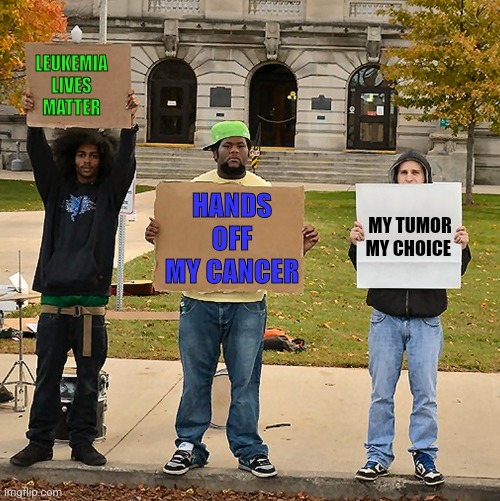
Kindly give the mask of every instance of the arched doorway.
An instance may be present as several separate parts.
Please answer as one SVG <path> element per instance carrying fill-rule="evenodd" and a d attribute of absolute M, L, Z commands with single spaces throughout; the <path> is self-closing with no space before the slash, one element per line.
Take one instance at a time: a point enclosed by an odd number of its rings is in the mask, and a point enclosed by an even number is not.
<path fill-rule="evenodd" d="M 349 83 L 348 107 L 347 114 L 348 118 L 347 149 L 376 150 L 395 150 L 396 144 L 397 109 L 394 104 L 393 99 L 395 91 L 387 84 L 377 66 L 366 66 L 357 70 L 352 76 Z"/>
<path fill-rule="evenodd" d="M 261 146 L 293 147 L 295 143 L 297 83 L 293 74 L 286 66 L 279 64 L 269 64 L 263 66 L 256 71 L 252 78 L 250 86 L 250 115 L 249 124 L 252 138 L 256 138 L 260 127 Z"/>
<path fill-rule="evenodd" d="M 172 59 L 167 59 L 156 65 L 151 72 L 148 81 L 148 142 L 174 143 L 193 143 L 196 115 L 196 77 L 192 69 L 183 61 Z"/>

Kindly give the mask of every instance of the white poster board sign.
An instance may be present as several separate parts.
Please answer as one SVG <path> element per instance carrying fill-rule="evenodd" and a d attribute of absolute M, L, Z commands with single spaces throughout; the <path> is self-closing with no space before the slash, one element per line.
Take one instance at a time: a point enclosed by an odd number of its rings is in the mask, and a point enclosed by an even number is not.
<path fill-rule="evenodd" d="M 130 215 L 134 213 L 135 207 L 136 182 L 135 175 L 125 197 L 121 207 L 120 214 Z"/>
<path fill-rule="evenodd" d="M 453 242 L 456 228 L 462 224 L 461 191 L 461 183 L 439 183 L 435 184 L 356 184 L 356 198 L 357 220 L 363 225 L 365 240 L 357 244 L 357 288 L 407 288 L 412 289 L 461 288 L 461 245 Z"/>

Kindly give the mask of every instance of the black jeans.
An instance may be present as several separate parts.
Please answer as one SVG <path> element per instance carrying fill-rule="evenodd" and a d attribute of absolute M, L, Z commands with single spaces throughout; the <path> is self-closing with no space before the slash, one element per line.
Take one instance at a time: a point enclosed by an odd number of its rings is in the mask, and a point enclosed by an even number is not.
<path fill-rule="evenodd" d="M 93 442 L 97 434 L 97 406 L 99 387 L 99 374 L 107 356 L 107 337 L 104 316 L 92 316 L 92 357 L 82 357 L 83 339 L 83 316 L 75 317 L 68 315 L 42 313 L 38 322 L 36 348 L 37 358 L 36 383 L 30 415 L 29 428 L 26 436 L 30 441 L 51 447 L 55 439 L 54 430 L 57 424 L 61 410 L 60 384 L 69 349 L 72 349 L 77 367 L 77 383 L 73 403 L 68 416 L 69 445 L 73 447 Z"/>

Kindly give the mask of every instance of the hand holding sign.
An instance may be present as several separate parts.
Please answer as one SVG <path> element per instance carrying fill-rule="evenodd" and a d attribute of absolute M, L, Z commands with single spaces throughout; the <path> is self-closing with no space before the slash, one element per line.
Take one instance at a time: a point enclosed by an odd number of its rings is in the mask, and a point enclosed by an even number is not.
<path fill-rule="evenodd" d="M 303 240 L 303 254 L 305 255 L 310 249 L 316 245 L 319 240 L 319 234 L 317 230 L 311 225 L 307 225 L 302 228 Z"/>
<path fill-rule="evenodd" d="M 353 228 L 352 228 L 350 232 L 350 237 L 351 241 L 355 246 L 359 242 L 364 240 L 364 231 L 362 226 L 360 222 L 356 221 Z"/>
<path fill-rule="evenodd" d="M 150 217 L 150 222 L 147 227 L 145 231 L 145 240 L 154 245 L 156 236 L 158 233 L 159 229 L 159 225 L 156 219 Z"/>
<path fill-rule="evenodd" d="M 137 111 L 140 105 L 140 102 L 133 90 L 130 90 L 127 95 L 127 97 L 125 109 L 129 110 L 131 115 L 131 125 L 133 125 Z"/>
<path fill-rule="evenodd" d="M 464 226 L 459 226 L 456 230 L 456 232 L 454 236 L 454 242 L 461 245 L 462 249 L 466 248 L 469 242 L 469 238 L 466 227 Z"/>
<path fill-rule="evenodd" d="M 26 114 L 34 110 L 34 101 L 33 96 L 29 91 L 25 91 L 24 95 L 23 95 L 21 103 L 24 113 Z"/>

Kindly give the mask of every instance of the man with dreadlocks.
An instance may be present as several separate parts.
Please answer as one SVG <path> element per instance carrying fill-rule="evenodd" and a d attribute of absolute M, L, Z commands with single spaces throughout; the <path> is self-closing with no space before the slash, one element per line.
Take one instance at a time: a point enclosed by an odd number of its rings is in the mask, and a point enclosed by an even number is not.
<path fill-rule="evenodd" d="M 73 404 L 68 416 L 69 444 L 72 450 L 71 458 L 91 466 L 106 464 L 106 458 L 95 449 L 92 444 L 97 434 L 97 407 L 99 387 L 99 374 L 107 355 L 107 337 L 104 316 L 110 290 L 118 216 L 124 199 L 135 173 L 135 139 L 137 126 L 121 130 L 120 141 L 107 131 L 77 128 L 58 131 L 50 149 L 42 128 L 28 128 L 27 149 L 32 165 L 36 184 L 45 208 L 45 216 L 41 246 L 34 280 L 33 289 L 42 293 L 42 308 L 37 330 L 37 361 L 36 382 L 27 435 L 29 444 L 9 460 L 13 465 L 26 467 L 38 462 L 52 459 L 56 427 L 60 411 L 60 384 L 69 349 L 73 351 L 77 367 L 77 381 Z M 132 126 L 139 103 L 138 99 L 131 90 L 127 96 L 126 107 L 130 112 Z M 26 113 L 34 109 L 33 96 L 27 92 L 23 99 L 23 107 Z"/>

